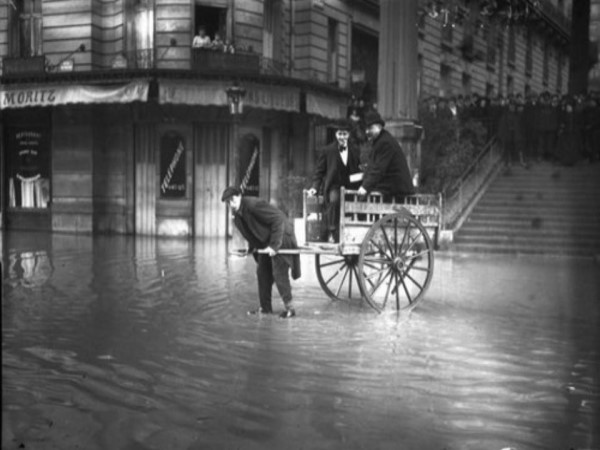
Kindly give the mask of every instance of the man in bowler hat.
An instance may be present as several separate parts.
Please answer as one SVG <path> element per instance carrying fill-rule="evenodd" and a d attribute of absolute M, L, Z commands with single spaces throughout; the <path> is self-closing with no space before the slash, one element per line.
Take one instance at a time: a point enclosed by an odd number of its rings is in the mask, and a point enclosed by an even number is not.
<path fill-rule="evenodd" d="M 414 187 L 406 158 L 400 145 L 397 141 L 388 131 L 384 129 L 385 123 L 377 111 L 371 109 L 365 115 L 366 134 L 372 146 L 372 150 L 364 176 L 362 184 L 358 190 L 359 194 L 363 196 L 373 191 L 381 192 L 387 198 L 393 197 L 402 200 L 405 196 L 414 194 Z"/>
<path fill-rule="evenodd" d="M 272 314 L 272 288 L 275 283 L 286 309 L 280 314 L 280 318 L 290 318 L 296 315 L 292 300 L 292 291 L 290 281 L 290 268 L 293 279 L 298 279 L 301 275 L 299 254 L 279 254 L 279 249 L 294 249 L 298 247 L 292 224 L 283 212 L 266 201 L 255 197 L 243 197 L 240 189 L 234 186 L 230 186 L 225 189 L 222 195 L 222 201 L 228 204 L 234 216 L 234 224 L 248 243 L 248 253 L 252 253 L 257 263 L 257 276 L 260 307 L 255 310 L 249 311 L 249 314 Z M 259 248 L 267 253 L 258 253 Z"/>
<path fill-rule="evenodd" d="M 322 192 L 324 197 L 324 215 L 326 231 L 326 235 L 322 237 L 332 242 L 339 242 L 340 201 L 340 190 L 342 186 L 349 189 L 357 189 L 361 182 L 353 183 L 349 180 L 351 175 L 359 173 L 360 155 L 360 150 L 350 139 L 352 124 L 346 119 L 334 123 L 336 141 L 333 142 L 321 149 L 314 172 L 311 187 L 308 191 L 308 196 L 313 196 L 318 192 Z"/>

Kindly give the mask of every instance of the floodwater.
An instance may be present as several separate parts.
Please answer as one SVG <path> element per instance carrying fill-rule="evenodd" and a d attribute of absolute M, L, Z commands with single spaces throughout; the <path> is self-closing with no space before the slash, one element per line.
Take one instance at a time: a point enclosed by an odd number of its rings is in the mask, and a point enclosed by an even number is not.
<path fill-rule="evenodd" d="M 4 233 L 2 245 L 2 449 L 158 449 L 458 449 L 600 449 L 600 291 L 598 278 L 600 264 L 592 260 L 504 256 L 436 255 L 433 281 L 422 303 L 410 314 L 376 313 L 363 303 L 330 302 L 317 283 L 312 256 L 302 255 L 304 277 L 292 283 L 298 316 L 292 320 L 247 316 L 245 311 L 257 306 L 254 260 L 227 256 L 225 241 L 76 236 L 60 234 Z M 282 303 L 274 289 L 274 308 L 281 311 Z"/>

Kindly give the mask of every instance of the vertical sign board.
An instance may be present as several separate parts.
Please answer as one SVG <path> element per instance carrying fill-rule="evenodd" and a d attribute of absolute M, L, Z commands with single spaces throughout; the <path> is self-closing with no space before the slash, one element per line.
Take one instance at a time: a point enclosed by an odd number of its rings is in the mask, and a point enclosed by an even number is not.
<path fill-rule="evenodd" d="M 240 168 L 239 172 L 241 179 L 241 186 L 245 196 L 259 196 L 260 153 L 259 148 L 260 141 L 254 134 L 246 134 L 239 140 L 239 160 Z"/>
<path fill-rule="evenodd" d="M 9 154 L 6 162 L 8 167 L 7 174 L 9 201 L 9 206 L 26 208 L 47 207 L 49 199 L 49 138 L 47 129 L 40 127 L 16 127 L 7 129 L 7 150 Z"/>
<path fill-rule="evenodd" d="M 186 195 L 186 167 L 185 142 L 182 136 L 178 133 L 173 131 L 168 131 L 162 137 L 160 143 L 160 194 L 161 198 L 184 198 Z"/>

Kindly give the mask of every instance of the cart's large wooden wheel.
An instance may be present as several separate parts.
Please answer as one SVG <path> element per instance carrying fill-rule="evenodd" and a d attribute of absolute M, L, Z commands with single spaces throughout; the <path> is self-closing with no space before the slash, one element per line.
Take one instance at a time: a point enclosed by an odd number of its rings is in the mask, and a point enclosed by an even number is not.
<path fill-rule="evenodd" d="M 359 282 L 358 261 L 359 255 L 341 255 L 315 254 L 315 264 L 317 277 L 323 291 L 333 300 L 339 300 L 348 301 L 362 298 Z"/>
<path fill-rule="evenodd" d="M 387 309 L 405 310 L 413 308 L 422 297 L 429 285 L 433 274 L 434 257 L 432 241 L 426 229 L 407 210 L 398 213 L 387 215 L 372 225 L 362 243 L 358 263 L 359 281 L 364 298 L 372 307 L 380 312 Z"/>

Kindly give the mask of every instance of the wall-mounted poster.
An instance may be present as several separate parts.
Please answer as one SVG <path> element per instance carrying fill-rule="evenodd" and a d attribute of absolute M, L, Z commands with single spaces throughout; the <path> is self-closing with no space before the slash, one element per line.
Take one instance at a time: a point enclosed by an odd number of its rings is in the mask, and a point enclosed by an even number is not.
<path fill-rule="evenodd" d="M 260 164 L 259 140 L 254 134 L 246 134 L 240 139 L 239 152 L 239 158 L 241 183 L 241 187 L 244 192 L 244 195 L 251 196 L 259 196 L 259 186 Z"/>
<path fill-rule="evenodd" d="M 160 196 L 163 198 L 182 198 L 186 196 L 186 167 L 185 142 L 182 136 L 178 133 L 174 131 L 168 131 L 162 137 L 160 143 Z"/>
<path fill-rule="evenodd" d="M 37 127 L 16 127 L 7 129 L 7 151 L 9 155 L 7 162 L 9 167 L 7 179 L 8 183 L 9 207 L 24 208 L 47 208 L 50 196 L 49 167 L 49 133 L 47 128 Z"/>

